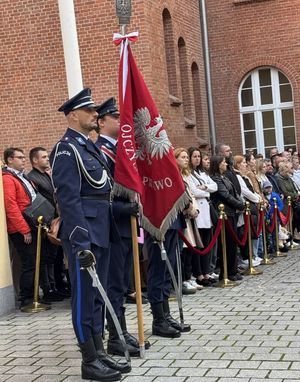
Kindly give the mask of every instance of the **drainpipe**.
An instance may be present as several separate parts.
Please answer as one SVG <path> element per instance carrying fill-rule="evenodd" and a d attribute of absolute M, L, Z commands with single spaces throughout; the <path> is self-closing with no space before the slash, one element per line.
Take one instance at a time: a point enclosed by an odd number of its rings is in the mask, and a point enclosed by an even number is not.
<path fill-rule="evenodd" d="M 215 123 L 213 103 L 212 88 L 211 82 L 210 59 L 208 36 L 207 22 L 206 13 L 206 4 L 205 0 L 199 0 L 200 16 L 200 22 L 202 33 L 202 38 L 204 61 L 205 72 L 207 95 L 208 112 L 209 120 L 209 124 L 210 138 L 212 149 L 213 153 L 216 143 L 216 136 Z"/>
<path fill-rule="evenodd" d="M 79 49 L 77 34 L 74 4 L 73 0 L 58 0 L 60 20 L 64 54 L 66 75 L 67 77 L 67 82 L 69 98 L 73 96 L 83 89 L 83 85 L 81 67 Z"/>

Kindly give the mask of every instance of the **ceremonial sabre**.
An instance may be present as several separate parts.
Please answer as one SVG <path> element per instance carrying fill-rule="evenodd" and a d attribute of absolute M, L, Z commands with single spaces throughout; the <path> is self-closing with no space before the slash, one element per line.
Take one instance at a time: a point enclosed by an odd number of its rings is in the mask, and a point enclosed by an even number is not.
<path fill-rule="evenodd" d="M 180 317 L 180 320 L 181 324 L 184 324 L 183 310 L 182 305 L 182 282 L 183 284 L 182 277 L 182 269 L 180 255 L 181 251 L 180 249 L 180 245 L 178 240 L 177 238 L 176 249 L 176 261 L 177 265 L 178 283 L 178 292 L 180 299 L 180 301 L 178 298 L 178 305 Z"/>
<path fill-rule="evenodd" d="M 111 316 L 115 326 L 117 332 L 119 337 L 123 344 L 123 348 L 126 360 L 130 366 L 130 364 L 131 360 L 124 336 L 119 322 L 109 299 L 107 296 L 105 291 L 99 279 L 96 271 L 94 266 L 92 266 L 88 268 L 87 269 L 93 281 L 93 282 L 92 286 L 98 289 L 101 296 Z"/>

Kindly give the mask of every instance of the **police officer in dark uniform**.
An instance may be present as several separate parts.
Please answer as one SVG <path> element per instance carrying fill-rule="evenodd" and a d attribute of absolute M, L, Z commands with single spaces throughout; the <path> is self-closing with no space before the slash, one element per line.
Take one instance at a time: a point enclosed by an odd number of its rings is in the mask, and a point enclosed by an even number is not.
<path fill-rule="evenodd" d="M 130 276 L 133 264 L 133 254 L 131 228 L 130 215 L 137 216 L 139 209 L 139 205 L 123 198 L 115 197 L 113 200 L 113 213 L 122 242 L 112 244 L 110 262 L 107 293 L 119 320 L 128 349 L 130 356 L 140 356 L 139 345 L 137 339 L 130 334 L 127 330 L 125 315 L 124 296 L 128 289 Z M 96 145 L 100 148 L 105 155 L 106 160 L 112 174 L 114 175 L 116 153 L 117 149 L 117 142 L 119 130 L 119 112 L 116 105 L 116 99 L 113 97 L 107 100 L 97 108 L 98 116 L 98 126 L 96 130 L 99 135 Z M 123 346 L 118 336 L 111 318 L 108 313 L 107 318 L 109 335 L 107 347 L 108 354 L 123 355 Z M 145 347 L 147 350 L 150 346 L 149 341 L 145 341 Z"/>
<path fill-rule="evenodd" d="M 128 372 L 132 368 L 125 362 L 117 362 L 104 352 L 101 334 L 103 330 L 103 313 L 104 303 L 97 289 L 92 286 L 92 279 L 86 269 L 94 265 L 102 285 L 106 290 L 110 255 L 109 250 L 111 238 L 119 239 L 114 223 L 111 210 L 111 193 L 112 181 L 107 166 L 101 152 L 89 138 L 89 132 L 97 128 L 97 117 L 96 106 L 91 97 L 91 92 L 90 88 L 86 88 L 66 102 L 58 109 L 66 115 L 69 126 L 65 134 L 55 146 L 50 157 L 53 181 L 57 196 L 61 219 L 61 225 L 59 235 L 65 252 L 68 258 L 70 278 L 72 289 L 72 317 L 73 325 L 82 355 L 82 378 L 100 381 L 113 381 L 120 380 L 122 372 Z"/>
<path fill-rule="evenodd" d="M 147 286 L 148 298 L 151 305 L 151 309 L 153 317 L 152 328 L 152 334 L 163 337 L 172 338 L 176 338 L 181 336 L 181 332 L 188 332 L 192 329 L 189 324 L 181 324 L 171 316 L 169 304 L 169 299 L 172 282 L 171 276 L 167 267 L 166 261 L 162 260 L 161 253 L 161 247 L 153 237 L 148 232 L 145 237 L 145 243 L 148 255 L 148 279 Z M 168 257 L 173 270 L 176 268 L 176 252 L 178 244 L 178 229 L 183 229 L 185 226 L 184 218 L 181 212 L 177 218 L 165 234 L 164 248 Z"/>

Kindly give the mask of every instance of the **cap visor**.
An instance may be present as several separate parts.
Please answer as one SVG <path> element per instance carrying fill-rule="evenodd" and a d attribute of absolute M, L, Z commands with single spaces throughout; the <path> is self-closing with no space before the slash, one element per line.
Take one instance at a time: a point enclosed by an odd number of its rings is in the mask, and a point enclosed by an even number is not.
<path fill-rule="evenodd" d="M 83 106 L 82 108 L 96 109 L 99 108 L 100 105 L 92 104 L 91 105 Z"/>

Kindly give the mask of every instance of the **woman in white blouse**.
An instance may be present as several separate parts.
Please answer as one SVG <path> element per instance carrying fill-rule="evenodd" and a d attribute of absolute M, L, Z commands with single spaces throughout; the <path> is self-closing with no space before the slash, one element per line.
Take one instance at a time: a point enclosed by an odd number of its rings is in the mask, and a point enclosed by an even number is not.
<path fill-rule="evenodd" d="M 209 202 L 210 198 L 210 194 L 217 191 L 217 184 L 212 180 L 208 174 L 210 164 L 210 160 L 208 154 L 200 152 L 199 148 L 191 147 L 189 150 L 191 173 L 188 180 L 191 191 L 196 199 L 198 205 L 199 213 L 196 219 L 196 223 L 205 249 L 210 242 L 212 237 L 212 229 L 213 225 L 210 212 L 210 206 Z M 204 286 L 209 286 L 214 280 L 210 275 L 211 271 L 210 267 L 211 259 L 211 251 L 206 255 L 193 254 L 192 262 L 192 266 L 194 277 L 196 277 L 197 283 Z"/>
<path fill-rule="evenodd" d="M 190 294 L 195 293 L 197 289 L 204 288 L 199 285 L 196 282 L 192 277 L 192 252 L 184 245 L 181 253 L 182 273 L 182 281 L 183 279 L 182 292 L 184 294 Z M 181 174 L 186 187 L 186 191 L 189 195 L 191 199 L 193 199 L 193 195 L 190 189 L 189 182 L 190 173 L 189 162 L 189 157 L 187 149 L 183 148 L 175 148 L 174 153 L 179 170 Z M 194 224 L 199 211 L 197 207 L 196 203 L 190 203 L 189 207 L 183 212 L 185 219 L 186 227 L 187 227 L 184 231 L 185 236 L 193 247 L 197 246 L 197 239 L 195 235 L 194 228 L 196 229 Z M 203 247 L 202 243 L 198 243 L 202 245 Z"/>

